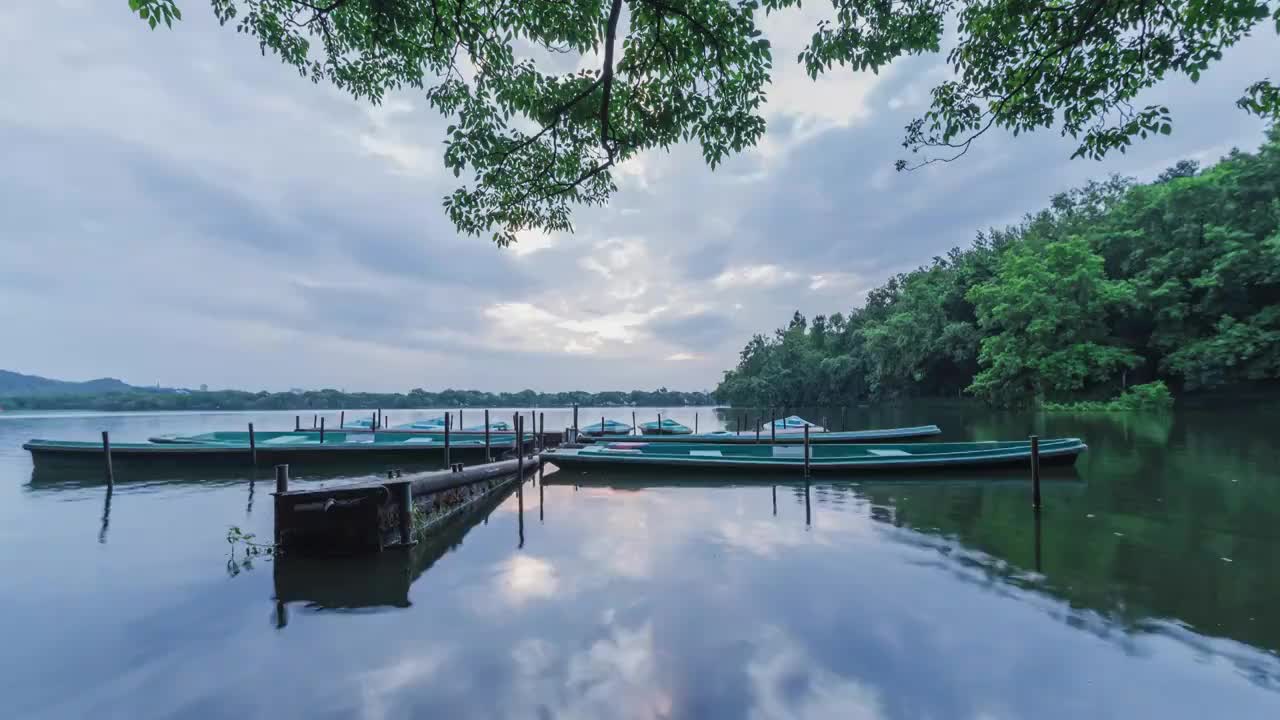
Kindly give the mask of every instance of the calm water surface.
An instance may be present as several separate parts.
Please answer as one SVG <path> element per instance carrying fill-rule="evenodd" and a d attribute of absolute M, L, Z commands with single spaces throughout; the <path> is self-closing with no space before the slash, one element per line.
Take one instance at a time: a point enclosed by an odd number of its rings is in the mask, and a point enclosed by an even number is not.
<path fill-rule="evenodd" d="M 553 472 L 480 510 L 412 552 L 356 562 L 232 561 L 225 535 L 232 524 L 267 538 L 271 531 L 269 483 L 249 484 L 249 473 L 123 481 L 108 496 L 95 470 L 51 484 L 36 477 L 20 442 L 32 437 L 94 439 L 105 428 L 118 443 L 162 432 L 292 427 L 294 413 L 0 415 L 0 717 L 11 718 L 500 718 L 1278 718 L 1280 711 L 1280 452 L 1274 439 L 1279 410 L 1188 411 L 1169 416 L 1003 415 L 955 405 L 851 411 L 851 428 L 937 422 L 951 439 L 1018 438 L 1030 433 L 1083 436 L 1091 446 L 1074 471 L 1055 473 L 1046 483 L 1044 512 L 1036 522 L 1023 474 L 897 483 L 835 481 L 771 485 L 657 472 L 649 477 Z M 704 430 L 731 420 L 704 407 L 663 413 Z M 548 428 L 566 425 L 565 411 L 547 411 Z M 392 423 L 432 413 L 395 411 Z M 629 411 L 604 413 L 629 422 Z"/>

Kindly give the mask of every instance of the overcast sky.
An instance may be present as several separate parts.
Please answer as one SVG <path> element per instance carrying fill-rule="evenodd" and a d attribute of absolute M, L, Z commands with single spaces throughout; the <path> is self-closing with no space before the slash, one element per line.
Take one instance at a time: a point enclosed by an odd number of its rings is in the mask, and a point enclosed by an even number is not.
<path fill-rule="evenodd" d="M 945 69 L 939 56 L 908 59 L 877 75 L 835 71 L 815 84 L 791 63 L 817 17 L 792 12 L 767 21 L 776 61 L 765 142 L 712 173 L 692 146 L 646 154 L 622 168 L 619 192 L 608 207 L 579 211 L 575 234 L 528 235 L 512 250 L 454 232 L 439 203 L 455 182 L 441 162 L 444 120 L 431 112 L 419 93 L 395 93 L 380 108 L 304 80 L 273 57 L 262 57 L 253 39 L 216 26 L 206 0 L 181 1 L 185 20 L 155 33 L 128 13 L 126 0 L 5 0 L 0 12 L 0 368 L 69 379 L 114 376 L 136 384 L 277 389 L 323 386 L 373 390 L 458 387 L 489 389 L 712 388 L 750 335 L 783 325 L 796 308 L 809 315 L 857 307 L 869 288 L 971 239 L 977 230 L 1014 222 L 1060 190 L 1113 172 L 1148 178 L 1183 157 L 1211 162 L 1233 146 L 1256 148 L 1263 126 L 1233 105 L 1245 85 L 1278 71 L 1277 37 L 1268 29 L 1234 49 L 1195 86 L 1179 79 L 1159 87 L 1143 100 L 1167 104 L 1176 116 L 1174 133 L 1102 162 L 1068 160 L 1074 145 L 1051 132 L 1015 139 L 992 133 L 961 162 L 905 174 L 894 173 L 904 124 L 920 111 Z"/>

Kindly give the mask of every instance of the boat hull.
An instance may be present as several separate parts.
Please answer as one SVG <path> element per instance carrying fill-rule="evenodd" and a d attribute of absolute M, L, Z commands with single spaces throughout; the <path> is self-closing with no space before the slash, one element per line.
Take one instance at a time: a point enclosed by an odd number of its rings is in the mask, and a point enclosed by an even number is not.
<path fill-rule="evenodd" d="M 857 445 L 858 454 L 847 452 L 841 455 L 842 446 L 830 445 L 810 449 L 809 470 L 814 473 L 873 473 L 938 471 L 947 472 L 970 469 L 1028 468 L 1031 455 L 1029 442 L 1013 443 L 942 443 L 907 445 Z M 703 450 L 695 444 L 685 453 L 674 445 L 660 452 L 633 452 L 629 449 L 620 449 L 616 452 L 589 448 L 565 448 L 544 452 L 543 459 L 559 467 L 639 468 L 672 468 L 745 471 L 757 471 L 769 474 L 802 472 L 804 468 L 803 448 L 770 446 L 747 448 L 724 445 L 724 452 Z M 1075 439 L 1042 442 L 1039 461 L 1045 466 L 1071 465 L 1088 446 Z M 743 450 L 752 450 L 755 454 L 745 454 Z"/>

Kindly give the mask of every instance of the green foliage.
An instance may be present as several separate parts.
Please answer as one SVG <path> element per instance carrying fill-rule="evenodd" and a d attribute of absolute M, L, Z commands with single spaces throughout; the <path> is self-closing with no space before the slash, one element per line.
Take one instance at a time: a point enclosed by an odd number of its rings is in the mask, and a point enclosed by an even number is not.
<path fill-rule="evenodd" d="M 684 141 L 697 142 L 711 167 L 759 140 L 764 131 L 763 105 L 775 58 L 759 23 L 765 13 L 799 12 L 800 0 L 533 0 L 482 3 L 470 0 L 209 0 L 219 21 L 257 39 L 261 47 L 315 82 L 327 80 L 356 97 L 379 102 L 390 89 L 420 88 L 433 108 L 449 118 L 444 162 L 464 183 L 444 200 L 449 216 L 461 232 L 490 233 L 499 244 L 509 244 L 522 229 L 569 230 L 573 204 L 601 204 L 614 192 L 613 170 L 638 153 Z M 1280 4 L 1274 0 L 1207 2 L 1203 0 L 1052 0 L 1046 3 L 1017 0 L 840 0 L 832 2 L 833 18 L 818 22 L 809 44 L 796 58 L 814 79 L 836 66 L 877 71 L 898 57 L 942 50 L 943 39 L 955 40 L 946 57 L 954 77 L 933 89 L 931 109 L 907 126 L 904 146 L 913 152 L 936 148 L 945 152 L 916 164 L 956 158 L 993 125 L 1018 132 L 1054 127 L 1080 141 L 1075 155 L 1097 158 L 1114 149 L 1124 152 L 1136 139 L 1173 131 L 1168 107 L 1132 105 L 1139 93 L 1175 73 L 1196 81 L 1232 45 L 1271 17 L 1280 32 Z M 1238 105 L 1263 117 L 1280 117 L 1280 92 L 1265 78 L 1245 90 Z M 129 0 L 129 7 L 151 26 L 182 18 L 174 0 Z M 947 18 L 959 19 L 957 33 L 944 33 Z"/>
<path fill-rule="evenodd" d="M 1202 171 L 1195 162 L 1181 161 L 1144 186 L 1122 177 L 1092 183 L 1052 198 L 1050 207 L 1005 230 L 980 233 L 975 243 L 869 292 L 865 306 L 824 324 L 821 340 L 799 314 L 773 337 L 755 336 L 717 389 L 717 396 L 734 404 L 764 406 L 826 404 L 898 396 L 955 396 L 965 389 L 993 404 L 1011 406 L 1116 396 L 1128 382 L 1164 381 L 1160 388 L 1193 391 L 1280 379 L 1280 129 L 1273 128 L 1256 154 L 1234 150 L 1215 166 Z M 1142 399 L 1131 392 L 1097 404 L 1105 409 L 1126 407 Z"/>
<path fill-rule="evenodd" d="M 0 397 L 0 405 L 8 410 L 25 409 L 35 410 L 86 409 L 110 411 L 171 410 L 267 410 L 369 408 L 519 407 L 616 406 L 631 405 L 653 407 L 708 405 L 712 399 L 707 393 L 672 391 L 664 387 L 651 391 L 629 391 L 540 393 L 530 390 L 511 393 L 492 393 L 480 391 L 447 389 L 438 393 L 415 389 L 408 393 L 346 393 L 331 389 L 300 392 L 188 391 L 137 389 L 131 392 L 78 393 Z"/>
<path fill-rule="evenodd" d="M 1108 340 L 1109 318 L 1113 312 L 1134 302 L 1133 288 L 1126 282 L 1106 279 L 1102 258 L 1092 252 L 1084 238 L 1075 236 L 1043 244 L 1024 240 L 1001 255 L 996 277 L 971 288 L 967 296 L 976 308 L 979 327 L 985 332 L 978 361 L 985 368 L 975 376 L 969 391 L 993 404 L 1012 405 L 1028 399 L 1079 392 L 1089 381 L 1104 381 L 1120 369 L 1135 367 L 1140 361 L 1136 354 Z"/>
<path fill-rule="evenodd" d="M 1172 407 L 1174 403 L 1173 395 L 1163 381 L 1158 380 L 1150 383 L 1133 386 L 1127 389 L 1119 396 L 1107 401 L 1084 400 L 1080 401 L 1059 403 L 1045 401 L 1041 406 L 1044 410 L 1076 412 L 1124 412 L 1144 410 L 1166 410 Z"/>

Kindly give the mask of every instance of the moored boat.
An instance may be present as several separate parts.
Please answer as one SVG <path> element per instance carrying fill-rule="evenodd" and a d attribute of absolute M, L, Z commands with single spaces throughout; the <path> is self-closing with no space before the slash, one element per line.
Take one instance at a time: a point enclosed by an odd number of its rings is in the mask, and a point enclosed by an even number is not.
<path fill-rule="evenodd" d="M 657 443 L 638 441 L 598 443 L 587 446 L 558 448 L 543 453 L 543 459 L 558 466 L 635 467 L 663 467 L 739 469 L 798 472 L 805 464 L 805 447 L 794 445 L 674 443 Z M 997 441 L 991 442 L 887 444 L 819 445 L 808 447 L 810 469 L 815 472 L 838 472 L 916 470 L 948 470 L 1028 466 L 1031 454 L 1029 441 Z M 1071 464 L 1087 447 L 1079 438 L 1040 440 L 1039 453 L 1042 465 Z"/>
<path fill-rule="evenodd" d="M 818 432 L 823 432 L 824 428 L 806 420 L 798 416 L 793 415 L 788 417 L 776 419 L 769 423 L 764 423 L 763 427 L 765 431 L 769 431 L 772 426 L 772 431 L 776 433 L 789 432 L 802 433 L 807 426 L 811 433 Z"/>
<path fill-rule="evenodd" d="M 603 420 L 597 423 L 590 423 L 579 427 L 578 434 L 593 437 L 614 436 L 629 437 L 633 429 L 630 425 L 614 420 Z"/>
<path fill-rule="evenodd" d="M 669 418 L 663 418 L 659 421 L 653 421 L 638 424 L 642 433 L 646 435 L 689 435 L 693 433 L 692 429 L 680 423 Z"/>
<path fill-rule="evenodd" d="M 110 450 L 114 464 L 144 465 L 155 462 L 207 463 L 226 462 L 248 463 L 255 454 L 259 465 L 278 463 L 324 463 L 346 461 L 438 462 L 443 460 L 445 444 L 441 435 L 326 432 L 322 440 L 320 432 L 255 432 L 253 448 L 247 441 L 248 433 L 208 433 L 205 440 L 195 440 L 197 436 L 156 438 L 160 442 L 138 443 L 113 443 Z M 104 448 L 99 442 L 34 439 L 24 444 L 36 464 L 85 461 L 101 463 Z M 498 455 L 514 445 L 514 435 L 508 435 L 505 443 L 492 437 L 488 451 L 483 439 L 450 439 L 450 461 L 474 462 L 484 459 L 487 454 Z M 526 435 L 524 446 L 532 446 L 532 436 Z"/>
<path fill-rule="evenodd" d="M 668 443 L 755 444 L 759 443 L 794 444 L 804 444 L 804 434 L 791 432 L 770 434 L 767 428 L 758 434 L 754 431 L 745 432 L 720 431 L 686 435 L 646 435 L 645 442 Z M 934 436 L 942 432 L 937 425 L 838 432 L 810 432 L 810 444 L 880 443 Z M 605 442 L 634 440 L 634 436 L 622 435 L 592 436 L 593 441 Z"/>

